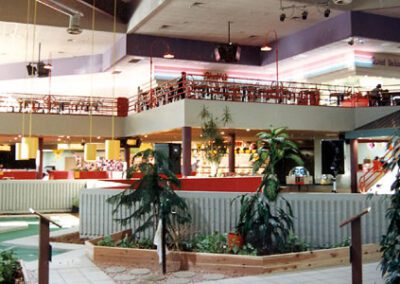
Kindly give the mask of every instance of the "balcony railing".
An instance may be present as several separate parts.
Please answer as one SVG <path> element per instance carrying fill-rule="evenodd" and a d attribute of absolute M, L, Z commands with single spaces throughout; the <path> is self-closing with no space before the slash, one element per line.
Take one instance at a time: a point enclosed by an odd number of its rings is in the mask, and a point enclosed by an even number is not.
<path fill-rule="evenodd" d="M 231 101 L 246 103 L 280 104 L 337 107 L 360 107 L 377 106 L 371 92 L 360 87 L 352 87 L 333 85 L 292 82 L 280 82 L 276 85 L 276 81 L 246 80 L 235 78 L 224 79 L 194 76 L 189 74 L 185 79 L 176 79 L 161 83 L 151 90 L 147 89 L 129 98 L 92 97 L 82 96 L 37 95 L 17 93 L 11 94 L 0 94 L 0 112 L 29 113 L 69 115 L 78 115 L 125 116 L 129 113 L 137 113 L 184 99 Z M 400 85 L 386 86 L 388 91 L 382 93 L 382 97 L 378 106 L 400 105 Z"/>
<path fill-rule="evenodd" d="M 143 91 L 134 96 L 129 99 L 129 112 L 140 112 L 183 99 L 215 100 L 226 101 L 278 104 L 301 105 L 336 107 L 363 107 L 400 105 L 400 85 L 387 86 L 388 90 L 382 92 L 382 97 L 379 104 L 372 104 L 373 98 L 372 93 L 360 87 L 353 87 L 334 85 L 291 82 L 280 82 L 276 85 L 276 81 L 256 81 L 237 79 L 231 78 L 229 81 L 225 80 L 217 80 L 198 78 L 189 74 L 185 80 L 178 79 L 165 82 L 150 90 Z"/>

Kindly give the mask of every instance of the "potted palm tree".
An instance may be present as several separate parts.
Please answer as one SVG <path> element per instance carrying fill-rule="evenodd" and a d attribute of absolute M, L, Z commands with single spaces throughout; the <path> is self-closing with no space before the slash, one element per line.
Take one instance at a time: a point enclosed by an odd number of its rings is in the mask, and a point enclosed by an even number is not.
<path fill-rule="evenodd" d="M 257 249 L 257 253 L 263 255 L 278 252 L 282 248 L 293 229 L 293 224 L 292 220 L 293 216 L 290 204 L 284 198 L 280 196 L 280 186 L 276 171 L 276 166 L 278 162 L 284 159 L 291 159 L 301 166 L 303 164 L 297 145 L 290 140 L 285 128 L 273 128 L 268 132 L 262 132 L 258 134 L 257 150 L 249 158 L 254 161 L 252 170 L 257 173 L 261 168 L 263 177 L 260 185 L 255 194 L 247 194 L 239 196 L 241 206 L 239 220 L 236 228 L 238 232 L 243 238 L 245 243 L 248 243 Z M 285 206 L 282 208 L 276 204 L 279 199 L 283 200 Z"/>
<path fill-rule="evenodd" d="M 218 173 L 218 168 L 222 158 L 226 154 L 227 146 L 221 134 L 220 135 L 219 125 L 225 126 L 232 121 L 232 117 L 229 111 L 228 107 L 225 107 L 223 114 L 219 118 L 214 117 L 204 105 L 200 113 L 200 117 L 202 121 L 201 129 L 202 131 L 202 137 L 204 141 L 205 159 L 209 162 L 211 170 L 210 171 L 210 176 L 216 177 Z"/>
<path fill-rule="evenodd" d="M 108 202 L 116 205 L 113 211 L 114 214 L 118 213 L 118 210 L 125 206 L 131 209 L 135 203 L 139 204 L 136 210 L 124 218 L 115 219 L 123 224 L 127 224 L 134 218 L 143 220 L 140 226 L 134 229 L 134 236 L 136 236 L 148 228 L 153 227 L 153 232 L 155 232 L 160 219 L 165 221 L 166 231 L 168 238 L 172 243 L 172 245 L 179 249 L 179 231 L 179 226 L 190 222 L 191 218 L 187 205 L 183 199 L 176 194 L 174 190 L 180 187 L 180 182 L 173 172 L 169 170 L 168 164 L 168 160 L 163 153 L 155 150 L 148 149 L 135 154 L 134 159 L 140 159 L 140 163 L 137 165 L 137 169 L 143 174 L 140 180 L 136 181 L 131 184 L 130 188 L 109 198 Z M 135 170 L 129 169 L 127 179 L 130 179 Z"/>

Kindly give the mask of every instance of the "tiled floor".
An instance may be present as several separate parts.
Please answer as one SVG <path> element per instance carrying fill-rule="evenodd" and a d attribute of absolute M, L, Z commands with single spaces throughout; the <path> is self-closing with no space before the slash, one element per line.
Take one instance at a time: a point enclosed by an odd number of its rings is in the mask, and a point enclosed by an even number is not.
<path fill-rule="evenodd" d="M 214 283 L 223 284 L 261 284 L 301 284 L 305 283 L 310 284 L 347 284 L 351 283 L 351 266 L 346 267 L 340 267 L 307 271 L 270 275 L 261 275 L 227 279 L 209 282 L 204 282 L 208 284 Z M 363 264 L 363 284 L 382 284 L 385 282 L 381 279 L 378 263 Z"/>

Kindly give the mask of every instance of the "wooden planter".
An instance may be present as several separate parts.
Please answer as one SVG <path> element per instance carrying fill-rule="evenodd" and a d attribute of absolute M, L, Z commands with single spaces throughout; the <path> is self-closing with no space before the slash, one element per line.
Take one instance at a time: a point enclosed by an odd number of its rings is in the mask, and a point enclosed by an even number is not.
<path fill-rule="evenodd" d="M 313 269 L 319 267 L 329 267 L 339 265 L 345 265 L 349 264 L 349 247 L 336 248 L 295 253 L 293 253 L 265 256 L 250 256 L 223 254 L 219 254 L 171 251 L 167 255 L 167 268 L 168 272 L 182 270 L 204 270 L 224 273 L 232 275 L 247 275 L 280 272 L 307 269 Z M 128 249 L 124 248 L 96 246 L 97 243 L 101 238 L 86 242 L 86 243 L 92 250 L 91 258 L 94 262 L 111 263 L 129 266 L 144 267 L 155 269 L 159 268 L 158 256 L 155 250 L 135 249 Z M 379 246 L 375 244 L 368 244 L 363 246 L 363 262 L 378 261 L 381 257 L 379 250 Z M 113 240 L 119 240 L 131 232 L 129 230 L 112 235 Z"/>

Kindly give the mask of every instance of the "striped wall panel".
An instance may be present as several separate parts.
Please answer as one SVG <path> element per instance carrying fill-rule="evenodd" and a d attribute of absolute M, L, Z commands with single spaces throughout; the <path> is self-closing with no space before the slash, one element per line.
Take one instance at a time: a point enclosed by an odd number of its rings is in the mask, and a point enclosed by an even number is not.
<path fill-rule="evenodd" d="M 340 222 L 369 206 L 373 207 L 371 212 L 362 219 L 362 237 L 364 243 L 379 242 L 381 236 L 385 231 L 388 223 L 385 219 L 385 211 L 389 205 L 389 199 L 384 196 L 376 196 L 367 200 L 367 195 L 351 194 L 313 194 L 290 193 L 282 195 L 291 203 L 295 218 L 294 223 L 295 232 L 301 239 L 310 243 L 313 247 L 336 244 L 341 242 L 350 236 L 350 227 L 339 228 Z M 201 192 L 182 192 L 178 194 L 186 199 L 192 216 L 192 221 L 189 231 L 189 235 L 198 234 L 209 234 L 215 231 L 225 233 L 233 230 L 237 221 L 240 207 L 238 200 L 231 202 L 239 193 Z M 127 226 L 122 226 L 113 219 L 124 216 L 132 212 L 127 208 L 120 210 L 116 214 L 112 215 L 113 205 L 106 202 L 107 198 L 121 191 L 102 189 L 87 189 L 81 192 L 80 207 L 80 232 L 83 237 L 93 237 L 103 235 L 108 235 L 126 228 L 134 228 L 141 224 L 141 220 L 135 220 Z M 152 230 L 147 230 L 144 235 L 147 239 L 152 237 Z"/>
<path fill-rule="evenodd" d="M 38 211 L 43 212 L 48 212 L 67 211 L 71 209 L 73 197 L 79 198 L 80 191 L 85 188 L 86 181 L 75 181 L 53 180 L 47 181 L 25 180 L 21 181 L 15 180 L 2 180 L 0 183 L 0 213 L 28 213 L 28 208 L 33 208 Z"/>

